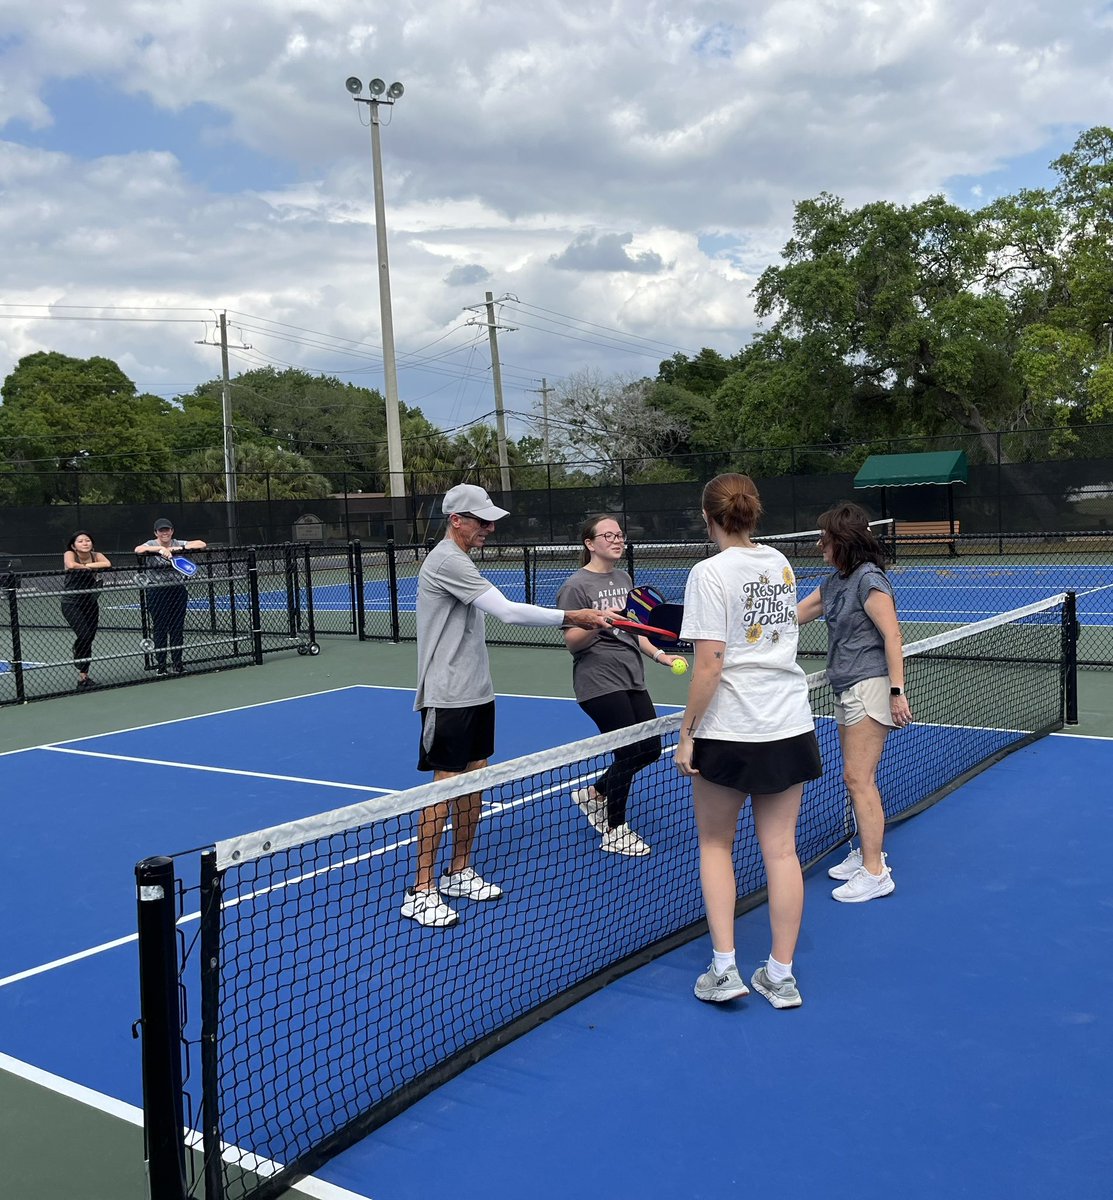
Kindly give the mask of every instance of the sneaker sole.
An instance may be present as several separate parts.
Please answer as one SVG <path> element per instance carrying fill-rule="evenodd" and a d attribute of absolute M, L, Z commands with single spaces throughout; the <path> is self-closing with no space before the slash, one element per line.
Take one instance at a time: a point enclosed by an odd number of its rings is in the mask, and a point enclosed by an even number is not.
<path fill-rule="evenodd" d="M 887 897 L 895 892 L 895 882 L 890 880 L 887 888 L 875 890 L 867 894 L 852 896 L 840 896 L 835 893 L 839 890 L 832 891 L 832 898 L 841 903 L 860 903 L 869 901 L 874 899 Z"/>
<path fill-rule="evenodd" d="M 409 913 L 403 910 L 400 915 L 406 919 L 413 921 L 424 928 L 445 928 L 450 927 L 456 924 L 458 920 L 458 915 L 453 915 L 452 919 L 442 920 L 423 920 L 414 913 Z"/>
<path fill-rule="evenodd" d="M 749 995 L 750 989 L 743 983 L 740 988 L 731 990 L 723 994 L 715 990 L 708 992 L 701 992 L 698 986 L 694 989 L 694 996 L 703 1002 L 720 1003 Z"/>
<path fill-rule="evenodd" d="M 798 997 L 794 1000 L 786 1000 L 760 985 L 755 980 L 751 980 L 752 987 L 760 994 L 767 999 L 772 1006 L 778 1009 L 782 1009 L 798 1007 L 802 1005 L 802 997 Z"/>
<path fill-rule="evenodd" d="M 651 852 L 651 848 L 647 847 L 644 849 L 635 850 L 623 849 L 615 847 L 609 847 L 601 844 L 601 848 L 604 852 L 629 857 L 645 857 L 649 856 Z"/>

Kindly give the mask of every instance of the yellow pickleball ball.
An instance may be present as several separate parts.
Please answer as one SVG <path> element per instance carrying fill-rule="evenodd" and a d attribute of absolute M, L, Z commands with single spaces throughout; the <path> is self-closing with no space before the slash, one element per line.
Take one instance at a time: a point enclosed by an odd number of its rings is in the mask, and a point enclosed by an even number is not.
<path fill-rule="evenodd" d="M 678 676 L 685 674 L 688 668 L 687 662 L 682 658 L 678 658 L 673 661 L 671 669 L 673 673 Z"/>

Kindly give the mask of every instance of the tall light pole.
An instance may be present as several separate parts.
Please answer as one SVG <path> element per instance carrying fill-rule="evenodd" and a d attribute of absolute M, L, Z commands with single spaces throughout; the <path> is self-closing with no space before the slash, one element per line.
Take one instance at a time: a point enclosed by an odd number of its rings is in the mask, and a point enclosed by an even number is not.
<path fill-rule="evenodd" d="M 346 87 L 355 102 L 369 105 L 374 189 L 374 199 L 378 262 L 378 275 L 385 390 L 385 406 L 390 492 L 394 517 L 405 521 L 405 481 L 402 451 L 396 364 L 391 302 L 381 158 L 379 105 L 393 105 L 404 93 L 404 86 L 398 81 L 387 86 L 382 79 L 374 78 L 368 84 L 369 98 L 362 97 L 363 83 L 353 75 L 346 80 Z"/>

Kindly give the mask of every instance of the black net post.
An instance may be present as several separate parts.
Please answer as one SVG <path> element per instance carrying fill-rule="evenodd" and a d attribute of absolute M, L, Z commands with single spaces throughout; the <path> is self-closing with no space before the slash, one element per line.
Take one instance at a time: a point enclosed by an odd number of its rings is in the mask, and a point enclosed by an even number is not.
<path fill-rule="evenodd" d="M 400 619 L 398 585 L 396 550 L 396 542 L 392 539 L 387 540 L 387 556 L 391 617 L 391 641 L 396 644 L 400 642 Z"/>
<path fill-rule="evenodd" d="M 251 624 L 253 640 L 253 655 L 256 665 L 262 665 L 263 659 L 261 606 L 258 574 L 257 555 L 255 549 L 251 548 L 248 552 L 247 563 L 249 586 Z"/>
<path fill-rule="evenodd" d="M 1078 693 L 1077 660 L 1078 625 L 1076 613 L 1076 593 L 1068 590 L 1064 604 L 1063 617 L 1063 685 L 1064 719 L 1065 724 L 1078 725 Z"/>
<path fill-rule="evenodd" d="M 350 577 L 354 582 L 352 599 L 355 628 L 358 640 L 366 640 L 366 620 L 362 547 L 359 539 L 349 543 L 349 569 Z"/>
<path fill-rule="evenodd" d="M 307 545 L 304 549 L 305 610 L 306 622 L 306 632 L 311 643 L 316 641 L 314 597 L 310 549 Z"/>
<path fill-rule="evenodd" d="M 7 604 L 10 627 L 11 651 L 11 669 L 15 686 L 16 702 L 23 703 L 26 698 L 23 671 L 22 653 L 16 584 L 18 580 L 13 577 L 10 581 L 11 585 L 5 588 L 7 595 Z"/>
<path fill-rule="evenodd" d="M 136 867 L 142 1046 L 142 1068 L 145 1140 L 151 1200 L 186 1200 L 182 1087 L 181 1032 L 178 981 L 178 962 L 175 926 L 175 879 L 172 859 L 160 856 L 142 860 Z"/>
<path fill-rule="evenodd" d="M 225 1193 L 220 1128 L 219 1090 L 217 1084 L 219 1065 L 219 1043 L 221 876 L 217 869 L 215 849 L 202 852 L 200 868 L 200 956 L 202 1111 L 202 1135 L 206 1200 L 223 1200 Z"/>

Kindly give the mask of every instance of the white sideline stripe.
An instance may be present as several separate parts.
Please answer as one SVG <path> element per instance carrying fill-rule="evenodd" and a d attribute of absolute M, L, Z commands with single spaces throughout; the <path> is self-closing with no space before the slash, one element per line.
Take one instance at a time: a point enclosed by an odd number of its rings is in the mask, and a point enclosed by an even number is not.
<path fill-rule="evenodd" d="M 329 688 L 318 691 L 246 704 L 179 717 L 87 735 L 60 743 L 30 747 L 36 749 L 53 748 L 58 745 L 73 745 L 87 740 L 170 725 L 272 705 L 350 690 L 360 685 L 345 685 L 339 687 Z"/>
<path fill-rule="evenodd" d="M 53 749 L 63 746 L 70 746 L 81 742 L 180 723 L 277 704 L 345 691 L 372 685 L 345 685 L 314 692 L 236 706 L 230 708 L 180 717 L 114 730 L 109 730 L 68 740 L 62 743 L 41 744 L 0 752 L 0 757 L 34 750 Z"/>
<path fill-rule="evenodd" d="M 0 1070 L 88 1107 L 141 1128 L 144 1124 L 144 1114 L 141 1108 L 76 1083 L 0 1052 Z M 301 1193 L 316 1200 L 371 1200 L 366 1196 L 309 1176 L 294 1185 Z M 282 1168 L 279 1164 L 222 1143 L 222 1158 L 228 1163 L 241 1166 L 262 1176 L 272 1176 Z M 199 1152 L 202 1146 L 202 1134 L 188 1128 L 184 1131 L 186 1145 Z"/>
<path fill-rule="evenodd" d="M 68 965 L 138 940 L 138 934 L 134 933 L 111 941 L 17 973 L 0 979 L 0 988 L 13 984 L 63 966 Z"/>
<path fill-rule="evenodd" d="M 349 783 L 197 764 L 185 763 L 159 759 L 72 748 L 64 745 L 49 745 L 38 748 L 46 751 L 119 761 L 197 771 L 271 780 L 303 783 L 322 787 L 385 795 L 389 795 L 398 790 Z"/>
<path fill-rule="evenodd" d="M 143 1113 L 142 1109 L 59 1076 L 0 1052 L 0 1068 L 8 1073 L 109 1115 L 141 1127 L 143 1123 Z"/>

